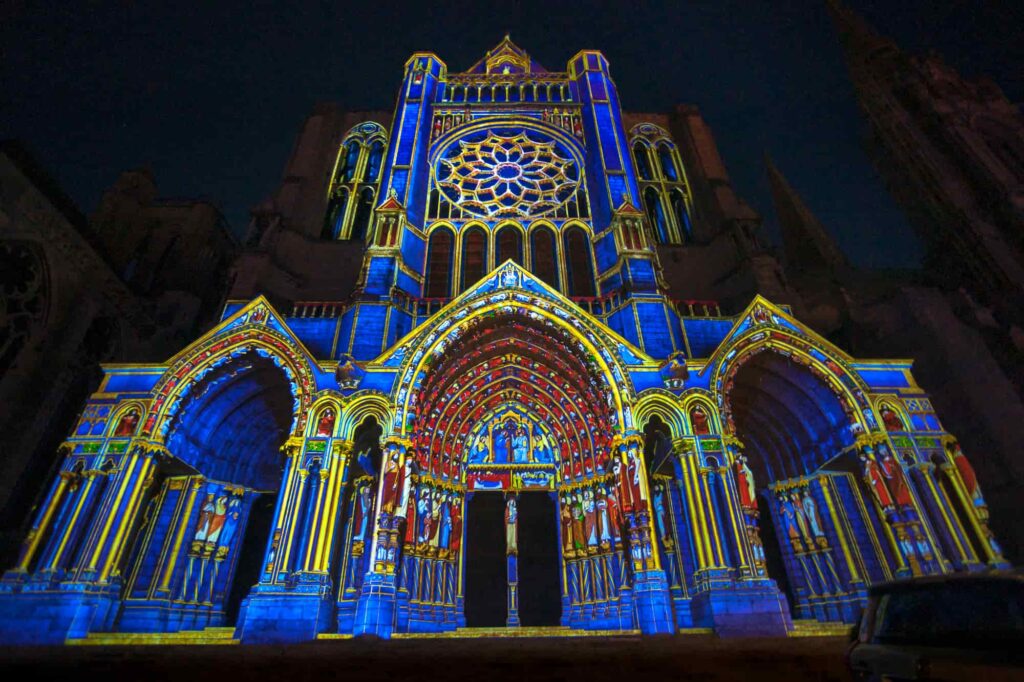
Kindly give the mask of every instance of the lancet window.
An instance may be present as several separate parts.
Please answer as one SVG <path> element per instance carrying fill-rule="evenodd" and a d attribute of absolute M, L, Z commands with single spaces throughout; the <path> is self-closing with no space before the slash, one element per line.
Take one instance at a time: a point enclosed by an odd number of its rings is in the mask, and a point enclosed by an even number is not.
<path fill-rule="evenodd" d="M 634 161 L 649 224 L 657 241 L 664 244 L 686 244 L 694 239 L 692 195 L 677 148 L 670 136 L 664 129 L 649 123 L 642 123 L 633 127 L 630 132 Z"/>
<path fill-rule="evenodd" d="M 387 131 L 377 123 L 367 122 L 356 126 L 348 132 L 338 149 L 327 199 L 327 206 L 321 236 L 325 239 L 365 239 L 376 199 L 379 195 L 379 185 L 387 142 Z"/>
<path fill-rule="evenodd" d="M 428 245 L 427 258 L 425 296 L 432 298 L 444 298 L 451 296 L 450 285 L 450 278 L 453 267 L 454 244 L 455 240 L 454 234 L 446 227 L 438 227 L 431 232 Z"/>
<path fill-rule="evenodd" d="M 590 297 L 595 295 L 595 279 L 593 274 L 592 259 L 590 241 L 585 231 L 576 225 L 565 230 L 564 237 L 565 246 L 564 250 L 568 272 L 569 295 L 579 297 Z"/>

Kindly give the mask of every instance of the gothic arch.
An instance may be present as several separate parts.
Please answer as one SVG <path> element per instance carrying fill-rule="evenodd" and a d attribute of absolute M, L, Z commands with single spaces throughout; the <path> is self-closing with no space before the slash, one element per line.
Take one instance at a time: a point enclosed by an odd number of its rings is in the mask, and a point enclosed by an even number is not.
<path fill-rule="evenodd" d="M 338 432 L 339 436 L 347 440 L 353 440 L 357 428 L 368 417 L 374 417 L 378 423 L 387 433 L 387 427 L 392 421 L 391 417 L 392 411 L 390 401 L 386 395 L 379 392 L 361 391 L 348 399 L 344 404 L 339 421 Z"/>
<path fill-rule="evenodd" d="M 401 435 L 410 427 L 414 411 L 411 401 L 418 378 L 423 376 L 434 359 L 442 356 L 447 345 L 459 338 L 473 321 L 493 314 L 520 314 L 544 321 L 568 333 L 583 351 L 590 355 L 597 366 L 605 388 L 611 392 L 613 407 L 619 430 L 635 428 L 632 413 L 635 396 L 629 375 L 617 353 L 614 343 L 573 308 L 552 300 L 516 295 L 510 292 L 469 297 L 459 300 L 439 317 L 433 328 L 417 332 L 418 338 L 409 339 L 409 344 L 395 344 L 403 349 L 404 357 L 393 394 L 396 411 L 391 431 Z M 517 272 L 522 276 L 522 269 L 516 268 L 503 272 Z"/>
<path fill-rule="evenodd" d="M 790 330 L 777 325 L 753 327 L 732 339 L 725 345 L 717 350 L 709 366 L 710 384 L 717 396 L 718 407 L 725 413 L 724 433 L 732 432 L 726 407 L 729 392 L 728 379 L 746 362 L 759 352 L 768 351 L 790 358 L 810 369 L 831 391 L 843 404 L 849 406 L 848 414 L 855 429 L 863 433 L 880 430 L 865 415 L 865 409 L 869 407 L 866 386 L 840 351 L 826 342 L 799 335 Z"/>
<path fill-rule="evenodd" d="M 658 416 L 669 428 L 671 437 L 674 440 L 687 434 L 687 429 L 679 398 L 665 389 L 651 388 L 638 393 L 634 416 L 638 425 L 642 427 L 648 423 L 652 417 Z"/>
<path fill-rule="evenodd" d="M 289 337 L 262 324 L 249 323 L 239 327 L 227 328 L 194 344 L 172 359 L 169 367 L 152 391 L 153 400 L 147 414 L 141 434 L 163 446 L 171 420 L 177 412 L 181 402 L 208 373 L 249 350 L 269 359 L 285 373 L 294 399 L 291 432 L 297 435 L 303 433 L 315 385 L 310 363 Z"/>

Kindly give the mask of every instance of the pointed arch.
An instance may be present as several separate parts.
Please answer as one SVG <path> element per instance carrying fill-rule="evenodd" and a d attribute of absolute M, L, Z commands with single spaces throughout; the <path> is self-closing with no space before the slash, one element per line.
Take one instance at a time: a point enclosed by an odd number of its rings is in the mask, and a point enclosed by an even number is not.
<path fill-rule="evenodd" d="M 693 239 L 693 230 L 687 198 L 679 188 L 671 190 L 671 202 L 673 210 L 673 215 L 676 222 L 679 233 L 681 235 L 683 243 L 690 243 Z"/>
<path fill-rule="evenodd" d="M 453 265 L 455 250 L 456 235 L 453 229 L 443 224 L 432 228 L 429 235 L 425 271 L 425 288 L 424 295 L 429 298 L 445 298 L 451 296 Z"/>
<path fill-rule="evenodd" d="M 638 174 L 641 180 L 650 181 L 654 179 L 651 167 L 648 147 L 642 142 L 638 140 L 632 145 L 632 150 Z"/>
<path fill-rule="evenodd" d="M 461 289 L 465 290 L 481 279 L 487 273 L 487 264 L 488 244 L 487 234 L 482 226 L 474 225 L 463 231 L 461 241 Z"/>
<path fill-rule="evenodd" d="M 523 249 L 523 234 L 522 229 L 518 224 L 506 223 L 499 227 L 495 234 L 495 266 L 499 265 L 510 259 L 523 267 L 525 263 Z"/>
<path fill-rule="evenodd" d="M 364 240 L 366 237 L 373 211 L 374 197 L 374 190 L 366 186 L 359 195 L 351 230 L 350 239 L 355 240 Z"/>
<path fill-rule="evenodd" d="M 591 297 L 596 295 L 592 253 L 590 240 L 586 231 L 578 225 L 571 225 L 564 231 L 564 243 L 563 252 L 566 258 L 567 272 L 567 292 L 569 296 L 586 297 Z"/>
<path fill-rule="evenodd" d="M 556 233 L 549 225 L 541 223 L 531 227 L 530 234 L 531 271 L 546 283 L 556 290 L 561 290 L 558 266 L 558 254 Z"/>
<path fill-rule="evenodd" d="M 660 194 L 654 187 L 649 187 L 644 190 L 644 201 L 647 217 L 656 234 L 658 242 L 664 244 L 670 243 L 670 237 L 666 218 Z"/>
<path fill-rule="evenodd" d="M 679 180 L 679 176 L 673 156 L 673 148 L 668 144 L 664 142 L 658 144 L 657 149 L 657 153 L 660 169 L 663 176 L 670 181 L 675 182 Z"/>

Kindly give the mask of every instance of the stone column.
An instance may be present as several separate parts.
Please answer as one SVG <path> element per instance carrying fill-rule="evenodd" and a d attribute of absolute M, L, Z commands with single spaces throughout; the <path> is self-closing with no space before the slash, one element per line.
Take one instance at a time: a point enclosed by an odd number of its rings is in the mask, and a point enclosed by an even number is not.
<path fill-rule="evenodd" d="M 506 626 L 511 627 L 520 627 L 520 622 L 518 612 L 519 597 L 518 592 L 518 501 L 515 493 L 510 493 L 506 499 L 505 524 L 504 528 L 506 541 L 507 573 L 507 611 Z"/>

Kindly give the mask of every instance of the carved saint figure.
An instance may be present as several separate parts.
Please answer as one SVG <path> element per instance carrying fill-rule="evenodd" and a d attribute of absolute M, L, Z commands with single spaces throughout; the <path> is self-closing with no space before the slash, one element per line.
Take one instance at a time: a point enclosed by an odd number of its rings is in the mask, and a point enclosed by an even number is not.
<path fill-rule="evenodd" d="M 569 556 L 573 556 L 573 543 L 572 514 L 568 497 L 563 495 L 560 500 L 560 517 L 563 549 L 563 553 Z"/>
<path fill-rule="evenodd" d="M 881 466 L 883 474 L 887 480 L 889 488 L 896 504 L 901 507 L 913 506 L 908 483 L 903 470 L 899 463 L 892 456 L 888 449 L 886 448 L 882 450 L 882 459 Z"/>
<path fill-rule="evenodd" d="M 506 549 L 508 554 L 517 554 L 517 522 L 518 516 L 516 498 L 510 495 L 506 503 L 505 515 L 506 537 Z"/>
<path fill-rule="evenodd" d="M 133 435 L 140 418 L 139 411 L 135 408 L 131 408 L 128 412 L 121 417 L 115 430 L 114 436 L 129 436 Z"/>
<path fill-rule="evenodd" d="M 882 509 L 890 509 L 893 505 L 892 498 L 886 485 L 885 480 L 876 462 L 863 454 L 860 457 L 864 470 L 864 478 L 876 501 Z"/>
<path fill-rule="evenodd" d="M 197 524 L 197 529 L 194 536 L 194 541 L 201 542 L 205 542 L 210 530 L 210 526 L 216 507 L 214 493 L 208 493 L 201 508 L 200 515 Z"/>
<path fill-rule="evenodd" d="M 333 408 L 327 407 L 321 414 L 317 423 L 316 436 L 332 436 L 336 418 L 336 414 Z"/>
<path fill-rule="evenodd" d="M 512 442 L 513 461 L 516 463 L 526 463 L 530 461 L 529 439 L 524 427 L 520 425 L 516 430 Z"/>
<path fill-rule="evenodd" d="M 358 495 L 358 502 L 353 526 L 356 530 L 354 537 L 354 541 L 365 541 L 369 519 L 372 513 L 372 495 L 370 485 L 365 484 L 360 487 Z"/>
<path fill-rule="evenodd" d="M 398 497 L 401 491 L 401 480 L 402 468 L 399 461 L 400 455 L 398 450 L 394 448 L 391 452 L 384 465 L 382 494 L 381 501 L 381 510 L 390 514 L 394 512 Z"/>
<path fill-rule="evenodd" d="M 881 407 L 881 416 L 887 431 L 903 431 L 904 427 L 900 418 L 894 410 L 889 405 L 883 404 Z"/>
<path fill-rule="evenodd" d="M 737 487 L 740 498 L 741 506 L 746 509 L 757 510 L 757 500 L 756 491 L 753 474 L 749 467 L 745 456 L 741 455 L 736 460 L 735 467 Z"/>
<path fill-rule="evenodd" d="M 599 539 L 601 547 L 606 550 L 610 547 L 611 540 L 610 527 L 609 529 L 610 522 L 608 508 L 608 502 L 604 488 L 598 488 L 598 494 L 596 499 L 597 515 L 599 530 Z"/>
<path fill-rule="evenodd" d="M 583 504 L 584 518 L 584 524 L 586 543 L 589 548 L 596 548 L 598 545 L 598 537 L 596 508 L 592 491 L 588 490 L 584 492 Z"/>
<path fill-rule="evenodd" d="M 695 405 L 690 411 L 690 416 L 693 433 L 696 435 L 710 435 L 710 430 L 708 414 L 703 407 L 699 405 Z"/>
<path fill-rule="evenodd" d="M 811 532 L 814 537 L 823 537 L 824 534 L 817 511 L 816 503 L 811 495 L 809 490 L 805 490 L 802 499 L 802 505 L 810 527 Z"/>
<path fill-rule="evenodd" d="M 462 521 L 462 510 L 461 499 L 456 495 L 452 495 L 450 507 L 451 531 L 451 537 L 449 546 L 453 557 L 459 550 L 461 546 L 463 524 Z"/>

